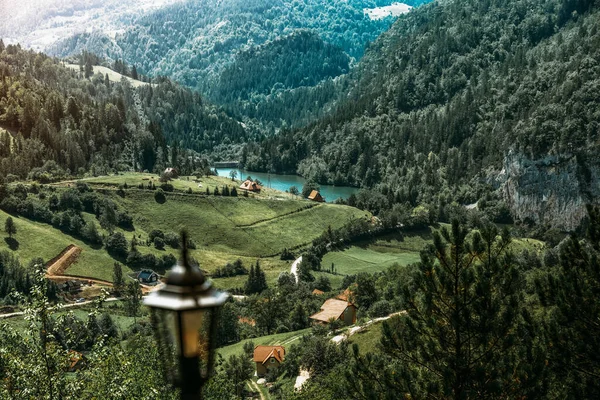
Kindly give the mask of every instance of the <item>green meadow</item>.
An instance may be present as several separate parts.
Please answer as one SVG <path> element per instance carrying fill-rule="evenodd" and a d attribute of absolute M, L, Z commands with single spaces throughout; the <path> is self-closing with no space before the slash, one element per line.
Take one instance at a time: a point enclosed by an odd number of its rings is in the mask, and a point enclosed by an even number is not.
<path fill-rule="evenodd" d="M 94 190 L 103 194 L 115 202 L 120 210 L 126 210 L 133 218 L 134 231 L 120 230 L 130 242 L 135 234 L 139 251 L 144 254 L 151 253 L 158 257 L 168 253 L 178 256 L 178 250 L 166 246 L 163 251 L 145 243 L 151 230 L 159 229 L 166 233 L 177 232 L 185 228 L 197 247 L 190 253 L 200 264 L 203 269 L 211 272 L 239 258 L 248 269 L 258 259 L 270 285 L 274 284 L 280 272 L 289 270 L 291 262 L 279 260 L 279 255 L 285 248 L 298 249 L 309 244 L 330 226 L 335 229 L 352 219 L 370 217 L 368 213 L 348 206 L 329 204 L 318 204 L 305 200 L 293 199 L 283 192 L 268 191 L 244 197 L 240 190 L 239 197 L 207 196 L 202 189 L 208 186 L 213 193 L 215 187 L 240 185 L 224 177 L 201 178 L 202 190 L 194 177 L 188 177 L 172 180 L 175 191 L 166 193 L 166 202 L 160 204 L 154 198 L 154 191 L 138 189 L 138 184 L 154 180 L 156 186 L 161 185 L 155 174 L 130 174 L 84 179 Z M 45 261 L 52 259 L 71 243 L 79 246 L 82 251 L 77 261 L 67 270 L 66 274 L 108 280 L 112 280 L 113 265 L 115 261 L 101 246 L 94 247 L 47 224 L 13 216 L 17 229 L 18 248 L 10 249 L 7 241 L 0 241 L 0 250 L 9 249 L 25 264 L 39 256 Z M 247 276 L 216 279 L 217 285 L 226 288 L 243 287 Z M 74 185 L 75 180 L 53 184 L 58 192 Z M 106 234 L 92 214 L 84 214 L 84 219 L 95 222 L 101 233 Z M 124 198 L 117 194 L 117 189 L 126 185 Z M 4 221 L 9 215 L 0 211 L 0 221 Z M 125 267 L 126 275 L 134 272 Z M 189 194 L 187 188 L 197 188 Z"/>

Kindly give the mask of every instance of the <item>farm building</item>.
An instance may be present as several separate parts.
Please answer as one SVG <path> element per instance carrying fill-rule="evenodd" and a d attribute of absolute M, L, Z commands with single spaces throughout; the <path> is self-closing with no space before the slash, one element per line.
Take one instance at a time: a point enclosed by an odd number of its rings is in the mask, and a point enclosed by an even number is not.
<path fill-rule="evenodd" d="M 164 170 L 164 176 L 168 178 L 169 179 L 175 179 L 179 177 L 178 169 L 170 167 Z"/>
<path fill-rule="evenodd" d="M 257 193 L 261 191 L 262 187 L 255 182 L 251 180 L 246 180 L 240 185 L 240 189 L 245 190 L 252 192 L 257 192 Z"/>
<path fill-rule="evenodd" d="M 60 285 L 59 286 L 59 290 L 63 292 L 70 293 L 76 293 L 80 291 L 82 286 L 81 282 L 80 282 L 76 280 L 69 280 Z"/>
<path fill-rule="evenodd" d="M 140 283 L 149 284 L 153 284 L 157 283 L 160 279 L 159 275 L 155 272 L 151 270 L 143 270 L 138 273 L 137 278 Z"/>
<path fill-rule="evenodd" d="M 270 346 L 260 345 L 255 347 L 254 351 L 253 360 L 256 365 L 256 372 L 258 376 L 262 376 L 266 375 L 269 369 L 279 368 L 284 359 L 285 353 L 285 348 L 282 346 Z"/>
<path fill-rule="evenodd" d="M 316 323 L 326 324 L 332 320 L 341 320 L 346 326 L 354 324 L 356 321 L 356 315 L 357 307 L 353 304 L 343 300 L 335 299 L 328 299 L 321 307 L 321 311 L 309 317 Z"/>
<path fill-rule="evenodd" d="M 313 190 L 308 197 L 309 200 L 312 200 L 318 202 L 325 202 L 325 200 L 318 191 L 314 190 Z"/>

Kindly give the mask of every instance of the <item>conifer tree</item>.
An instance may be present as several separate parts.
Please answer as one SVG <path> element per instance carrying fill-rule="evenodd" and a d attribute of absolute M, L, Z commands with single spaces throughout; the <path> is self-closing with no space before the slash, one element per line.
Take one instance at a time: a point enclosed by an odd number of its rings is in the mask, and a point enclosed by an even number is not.
<path fill-rule="evenodd" d="M 255 287 L 256 278 L 255 274 L 254 265 L 251 265 L 247 280 L 245 286 L 244 290 L 246 294 L 251 294 L 255 293 Z"/>
<path fill-rule="evenodd" d="M 523 305 L 521 276 L 509 251 L 510 236 L 506 229 L 500 236 L 496 227 L 491 224 L 471 233 L 455 220 L 450 230 L 443 228 L 434 234 L 434 244 L 423 252 L 414 279 L 414 287 L 405 287 L 406 313 L 383 324 L 382 345 L 386 350 L 383 356 L 368 355 L 362 358 L 355 347 L 355 362 L 348 376 L 351 391 L 368 394 L 368 398 L 389 398 L 391 392 L 395 397 L 465 399 L 529 397 L 540 381 L 546 355 L 536 340 L 537 333 L 531 317 Z"/>
<path fill-rule="evenodd" d="M 598 355 L 600 351 L 600 208 L 588 206 L 589 226 L 586 239 L 582 240 L 574 235 L 560 249 L 560 265 L 556 274 L 549 273 L 547 285 L 538 285 L 541 302 L 551 310 L 547 326 L 550 351 L 549 364 L 552 372 L 557 393 L 553 393 L 556 397 L 587 398 L 600 398 L 600 359 Z"/>
<path fill-rule="evenodd" d="M 125 286 L 125 284 L 121 265 L 120 264 L 115 262 L 113 266 L 113 287 L 116 295 L 119 296 L 122 292 Z"/>
<path fill-rule="evenodd" d="M 268 288 L 266 277 L 264 271 L 261 270 L 259 261 L 257 259 L 255 271 L 256 281 L 256 293 L 259 293 Z"/>

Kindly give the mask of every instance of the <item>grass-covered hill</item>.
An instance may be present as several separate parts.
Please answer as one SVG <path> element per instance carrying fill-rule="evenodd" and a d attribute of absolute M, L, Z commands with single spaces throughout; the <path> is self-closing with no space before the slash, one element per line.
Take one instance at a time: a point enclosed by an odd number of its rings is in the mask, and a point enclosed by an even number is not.
<path fill-rule="evenodd" d="M 161 185 L 155 174 L 126 174 L 61 182 L 49 185 L 12 184 L 3 189 L 0 216 L 2 223 L 12 214 L 17 230 L 14 240 L 0 241 L 0 250 L 9 250 L 25 265 L 33 258 L 41 258 L 46 262 L 55 257 L 71 243 L 83 249 L 76 263 L 68 268 L 67 274 L 112 281 L 113 262 L 123 263 L 126 273 L 146 267 L 155 269 L 162 274 L 178 256 L 177 239 L 173 247 L 171 238 L 185 228 L 194 244 L 191 254 L 209 274 L 239 259 L 247 269 L 259 259 L 269 282 L 273 283 L 281 271 L 289 271 L 290 261 L 279 260 L 284 248 L 295 252 L 306 246 L 330 227 L 336 229 L 354 219 L 370 218 L 370 214 L 348 206 L 315 203 L 295 198 L 291 195 L 267 189 L 258 194 L 231 196 L 214 195 L 216 188 L 222 193 L 225 186 L 229 189 L 239 186 L 240 182 L 218 177 L 182 178 L 172 181 L 173 191 L 165 185 L 164 200 L 155 196 L 161 189 L 147 189 L 151 181 L 157 188 Z M 123 233 L 125 249 L 110 248 L 102 237 L 109 237 L 112 230 L 118 235 Z M 242 287 L 248 276 L 230 276 L 218 283 L 223 287 Z M 157 231 L 161 231 L 165 244 L 158 247 L 153 239 Z M 132 239 L 139 254 L 132 257 Z"/>
<path fill-rule="evenodd" d="M 436 209 L 453 200 L 466 204 L 473 203 L 485 195 L 490 170 L 498 172 L 503 168 L 502 162 L 511 149 L 522 159 L 545 161 L 546 156 L 577 157 L 582 187 L 596 187 L 587 178 L 595 176 L 597 169 L 598 98 L 600 75 L 597 65 L 600 58 L 600 11 L 593 1 L 554 0 L 550 1 L 525 0 L 493 1 L 459 0 L 433 2 L 400 17 L 392 27 L 372 44 L 346 82 L 349 88 L 337 105 L 337 110 L 304 128 L 291 131 L 268 140 L 258 147 L 250 146 L 245 164 L 248 168 L 294 172 L 325 182 L 379 188 L 390 206 L 395 203 L 430 204 Z"/>

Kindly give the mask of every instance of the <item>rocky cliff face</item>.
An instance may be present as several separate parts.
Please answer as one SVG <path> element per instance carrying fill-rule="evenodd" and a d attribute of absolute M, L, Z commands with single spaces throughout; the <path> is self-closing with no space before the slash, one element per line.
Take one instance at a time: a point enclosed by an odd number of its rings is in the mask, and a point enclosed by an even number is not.
<path fill-rule="evenodd" d="M 542 159 L 532 160 L 512 150 L 504 159 L 503 169 L 492 177 L 493 182 L 510 208 L 516 221 L 533 222 L 537 224 L 548 225 L 567 231 L 572 231 L 576 229 L 587 214 L 585 204 L 600 200 L 600 162 L 595 155 L 572 155 L 548 156 Z"/>

